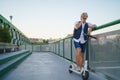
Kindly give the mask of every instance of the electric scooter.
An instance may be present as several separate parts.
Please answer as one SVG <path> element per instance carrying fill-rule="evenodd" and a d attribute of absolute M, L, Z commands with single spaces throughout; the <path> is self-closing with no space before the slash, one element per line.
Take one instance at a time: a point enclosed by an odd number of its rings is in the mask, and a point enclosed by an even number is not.
<path fill-rule="evenodd" d="M 88 80 L 89 76 L 88 65 L 88 59 L 86 57 L 85 55 L 85 57 L 84 66 L 82 71 L 75 70 L 75 68 L 77 65 L 75 64 L 71 64 L 69 67 L 69 73 L 72 73 L 73 72 L 77 74 L 81 75 L 83 80 Z M 87 43 L 89 39 L 89 37 L 92 38 L 97 39 L 97 38 L 93 36 L 88 34 L 83 34 L 86 35 L 88 38 Z"/>

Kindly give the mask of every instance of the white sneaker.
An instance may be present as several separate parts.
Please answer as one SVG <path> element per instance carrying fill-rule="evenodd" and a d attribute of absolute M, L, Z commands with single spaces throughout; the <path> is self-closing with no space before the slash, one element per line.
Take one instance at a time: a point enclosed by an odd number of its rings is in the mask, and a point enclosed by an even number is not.
<path fill-rule="evenodd" d="M 80 71 L 81 73 L 85 70 L 83 66 Z"/>

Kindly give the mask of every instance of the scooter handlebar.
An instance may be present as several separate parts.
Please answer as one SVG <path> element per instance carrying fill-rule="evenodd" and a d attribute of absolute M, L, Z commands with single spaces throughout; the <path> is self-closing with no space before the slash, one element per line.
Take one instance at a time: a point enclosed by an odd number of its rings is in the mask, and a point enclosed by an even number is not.
<path fill-rule="evenodd" d="M 84 36 L 85 35 L 92 38 L 96 39 L 98 38 L 89 34 L 85 34 L 84 32 Z"/>

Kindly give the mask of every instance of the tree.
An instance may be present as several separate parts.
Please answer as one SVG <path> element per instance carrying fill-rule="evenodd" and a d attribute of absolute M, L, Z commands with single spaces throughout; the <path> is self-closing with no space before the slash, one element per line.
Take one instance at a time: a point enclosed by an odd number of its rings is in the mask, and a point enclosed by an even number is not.
<path fill-rule="evenodd" d="M 11 34 L 10 33 L 9 28 L 6 23 L 4 26 L 4 28 L 0 28 L 0 42 L 10 43 L 12 38 Z M 0 25 L 0 27 L 1 27 L 1 26 Z"/>

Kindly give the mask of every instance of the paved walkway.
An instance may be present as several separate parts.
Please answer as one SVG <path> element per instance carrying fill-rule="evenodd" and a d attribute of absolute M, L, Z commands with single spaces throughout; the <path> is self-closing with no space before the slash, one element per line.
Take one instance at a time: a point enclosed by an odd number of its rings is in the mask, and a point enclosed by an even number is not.
<path fill-rule="evenodd" d="M 68 71 L 68 68 L 71 63 L 63 58 L 56 55 L 52 53 L 48 52 L 33 52 L 29 57 L 16 67 L 7 74 L 0 79 L 1 80 L 82 80 L 81 76 L 77 74 L 73 73 L 71 75 Z M 100 75 L 90 72 L 90 75 L 89 80 L 106 80 L 108 79 L 103 79 L 105 78 L 100 76 Z"/>

